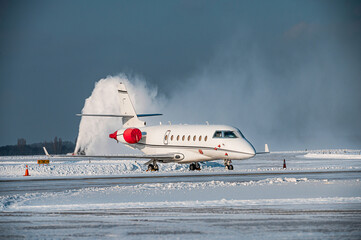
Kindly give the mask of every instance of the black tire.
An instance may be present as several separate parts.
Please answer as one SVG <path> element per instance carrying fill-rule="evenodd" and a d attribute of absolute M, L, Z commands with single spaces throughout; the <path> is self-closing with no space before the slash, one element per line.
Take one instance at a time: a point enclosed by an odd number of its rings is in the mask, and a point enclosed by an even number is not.
<path fill-rule="evenodd" d="M 153 164 L 149 164 L 148 167 L 148 171 L 150 171 L 154 170 L 154 168 Z"/>
<path fill-rule="evenodd" d="M 159 171 L 159 167 L 156 163 L 153 167 L 154 172 L 155 171 Z"/>
<path fill-rule="evenodd" d="M 195 164 L 195 169 L 197 170 L 201 170 L 201 167 L 199 163 L 197 161 Z"/>
<path fill-rule="evenodd" d="M 233 165 L 229 165 L 227 166 L 228 170 L 233 170 L 233 168 L 234 170 Z"/>
<path fill-rule="evenodd" d="M 195 164 L 191 163 L 193 164 L 190 164 L 190 167 L 189 167 L 191 171 L 194 171 L 196 169 Z"/>

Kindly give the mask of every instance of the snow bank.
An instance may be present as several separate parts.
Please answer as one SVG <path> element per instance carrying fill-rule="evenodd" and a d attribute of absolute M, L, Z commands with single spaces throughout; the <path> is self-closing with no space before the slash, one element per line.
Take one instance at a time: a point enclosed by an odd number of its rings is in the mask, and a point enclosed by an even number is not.
<path fill-rule="evenodd" d="M 169 201 L 161 202 L 138 202 L 116 203 L 94 204 L 81 204 L 59 205 L 19 206 L 17 207 L 19 211 L 58 211 L 65 210 L 69 211 L 74 210 L 80 211 L 81 210 L 111 209 L 128 208 L 154 208 L 177 207 L 206 207 L 229 206 L 235 206 L 233 207 L 254 205 L 255 206 L 281 206 L 288 205 L 311 204 L 313 205 L 318 204 L 361 204 L 361 197 L 349 197 L 345 198 L 341 197 L 335 197 L 333 198 L 308 198 L 286 199 L 269 199 L 247 200 L 229 200 L 225 199 L 209 201 L 185 201 L 167 202 Z"/>
<path fill-rule="evenodd" d="M 23 177 L 25 171 L 25 167 L 27 164 L 31 177 L 45 177 L 82 176 L 101 176 L 114 175 L 137 174 L 152 174 L 150 172 L 146 172 L 147 166 L 143 164 L 147 161 L 141 160 L 121 160 L 119 161 L 113 160 L 70 161 L 63 162 L 61 161 L 56 161 L 52 162 L 48 165 L 40 165 L 36 164 L 36 160 L 28 159 L 20 161 L 13 160 L 4 162 L 0 162 L 0 178 L 19 178 Z M 178 173 L 185 172 L 189 172 L 189 165 L 185 164 L 180 164 L 170 163 L 168 164 L 159 164 L 160 171 L 156 174 L 173 172 Z M 215 162 L 202 163 L 202 171 L 210 171 L 219 170 L 224 171 L 224 166 Z"/>
<path fill-rule="evenodd" d="M 199 207 L 222 206 L 267 205 L 273 205 L 277 206 L 301 204 L 322 204 L 361 203 L 361 195 L 354 189 L 359 189 L 361 185 L 360 180 L 339 180 L 335 181 L 321 180 L 310 180 L 306 178 L 270 178 L 265 180 L 245 182 L 228 182 L 220 181 L 198 182 L 154 183 L 131 185 L 120 185 L 109 187 L 95 187 L 69 190 L 61 192 L 40 192 L 1 196 L 0 199 L 0 208 L 3 212 L 7 210 L 30 211 L 84 210 L 95 209 L 133 208 L 152 207 Z M 321 195 L 323 189 L 328 195 Z"/>
<path fill-rule="evenodd" d="M 361 154 L 357 155 L 345 154 L 331 154 L 327 153 L 323 154 L 319 153 L 309 153 L 304 155 L 305 158 L 324 159 L 360 159 L 361 161 Z"/>
<path fill-rule="evenodd" d="M 63 159 L 51 160 L 50 165 L 40 165 L 36 164 L 37 159 L 44 159 L 44 156 L 18 156 L 4 157 L 0 157 L 0 178 L 24 178 L 25 165 L 29 165 L 30 178 L 45 178 L 54 177 L 115 176 L 133 174 L 155 174 L 170 173 L 175 174 L 180 173 L 197 174 L 198 172 L 189 172 L 189 164 L 179 164 L 173 163 L 163 164 L 159 163 L 160 171 L 151 173 L 146 172 L 145 160 L 77 160 L 71 161 Z M 239 161 L 233 161 L 234 169 L 233 173 L 238 173 L 277 172 L 281 171 L 285 172 L 316 171 L 358 170 L 361 169 L 361 155 L 356 155 L 361 151 L 357 150 L 349 151 L 341 150 L 326 150 L 319 150 L 302 155 L 297 152 L 284 152 L 259 155 L 251 159 Z M 225 169 L 222 160 L 217 161 L 205 162 L 201 164 L 202 169 L 201 173 L 231 173 Z M 282 169 L 284 158 L 287 164 L 287 169 Z"/>

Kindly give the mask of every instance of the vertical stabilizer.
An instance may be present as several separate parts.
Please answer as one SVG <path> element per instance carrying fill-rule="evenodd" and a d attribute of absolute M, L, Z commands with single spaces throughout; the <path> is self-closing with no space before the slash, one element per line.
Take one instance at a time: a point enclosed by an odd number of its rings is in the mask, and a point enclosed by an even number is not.
<path fill-rule="evenodd" d="M 124 83 L 120 83 L 118 88 L 118 92 L 120 100 L 120 114 L 123 115 L 127 115 L 126 117 L 122 117 L 123 127 L 143 127 L 145 124 L 145 122 L 138 119 L 138 118 L 133 105 L 130 98 L 127 90 Z"/>

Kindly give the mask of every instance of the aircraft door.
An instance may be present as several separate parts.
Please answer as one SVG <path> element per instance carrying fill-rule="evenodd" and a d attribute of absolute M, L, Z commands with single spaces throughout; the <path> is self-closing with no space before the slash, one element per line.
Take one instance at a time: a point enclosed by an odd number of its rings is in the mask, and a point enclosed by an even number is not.
<path fill-rule="evenodd" d="M 167 145 L 169 140 L 169 137 L 171 130 L 167 130 L 164 136 L 164 144 Z"/>

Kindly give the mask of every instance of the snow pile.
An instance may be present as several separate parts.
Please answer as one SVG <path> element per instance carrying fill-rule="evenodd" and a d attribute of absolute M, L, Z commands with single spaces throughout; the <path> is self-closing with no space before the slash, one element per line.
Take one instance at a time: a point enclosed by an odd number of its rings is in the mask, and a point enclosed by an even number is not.
<path fill-rule="evenodd" d="M 120 82 L 125 83 L 137 113 L 152 113 L 159 112 L 160 105 L 162 106 L 161 102 L 157 100 L 157 89 L 150 89 L 143 80 L 136 78 L 129 80 L 127 76 L 123 74 L 116 76 L 108 76 L 107 78 L 99 80 L 95 85 L 95 87 L 90 97 L 86 99 L 82 112 L 84 114 L 120 114 L 120 100 L 117 89 Z M 133 153 L 135 152 L 121 144 L 117 144 L 116 141 L 110 140 L 108 135 L 121 128 L 122 123 L 121 118 L 84 117 L 82 117 L 79 127 L 78 139 L 76 145 L 75 152 L 80 152 L 84 151 L 87 155 L 118 154 Z"/>
<path fill-rule="evenodd" d="M 233 161 L 234 168 L 235 170 L 231 172 L 225 169 L 222 160 L 201 163 L 202 171 L 189 172 L 189 164 L 183 164 L 169 163 L 165 164 L 159 163 L 160 172 L 146 172 L 147 168 L 144 164 L 148 160 L 111 160 L 107 159 L 101 160 L 80 160 L 58 159 L 51 160 L 50 165 L 40 165 L 36 164 L 37 159 L 44 159 L 44 156 L 22 156 L 0 157 L 0 178 L 24 178 L 25 165 L 28 165 L 31 177 L 37 178 L 62 177 L 77 176 L 81 177 L 88 176 L 116 176 L 134 174 L 160 174 L 165 173 L 170 174 L 185 173 L 189 174 L 208 173 L 253 173 L 292 172 L 352 170 L 361 170 L 361 155 L 356 155 L 355 152 L 348 151 L 347 154 L 337 154 L 337 157 L 331 158 L 332 154 L 322 154 L 322 150 L 304 155 L 300 155 L 296 152 L 291 153 L 287 152 L 283 152 L 259 155 L 251 159 L 239 161 Z M 282 169 L 284 158 L 286 161 L 287 169 Z"/>
<path fill-rule="evenodd" d="M 37 161 L 34 159 L 25 159 L 21 161 L 12 160 L 0 163 L 0 177 L 7 178 L 18 178 L 24 175 L 26 164 L 28 167 L 31 177 L 48 177 L 71 176 L 105 176 L 114 175 L 137 174 L 143 173 L 144 174 L 155 174 L 165 172 L 189 172 L 189 165 L 185 164 L 167 163 L 169 164 L 159 164 L 159 172 L 146 172 L 147 168 L 145 160 L 100 160 L 66 161 L 65 162 L 57 161 L 52 162 L 48 165 L 43 165 L 33 164 Z M 202 164 L 202 171 L 224 171 L 224 166 L 218 163 L 211 162 Z"/>
<path fill-rule="evenodd" d="M 361 154 L 361 150 L 353 149 L 323 149 L 321 150 L 312 150 L 308 151 L 309 153 L 322 154 L 340 154 L 344 155 L 348 154 L 353 155 L 359 155 Z"/>
<path fill-rule="evenodd" d="M 326 159 L 360 159 L 361 161 L 361 154 L 357 155 L 347 154 L 331 154 L 327 153 L 323 154 L 319 153 L 309 153 L 304 155 L 305 158 L 312 158 L 317 159 L 321 158 Z"/>
<path fill-rule="evenodd" d="M 89 204 L 80 204 L 74 203 L 69 205 L 65 204 L 61 205 L 43 205 L 23 206 L 16 204 L 17 210 L 22 211 L 62 211 L 60 210 L 73 211 L 89 210 L 103 209 L 101 210 L 110 209 L 133 208 L 147 208 L 186 207 L 218 207 L 231 206 L 235 207 L 244 206 L 280 206 L 308 204 L 312 205 L 323 204 L 361 204 L 361 197 L 333 197 L 331 198 L 307 198 L 285 199 L 266 199 L 244 200 L 223 199 L 219 200 L 199 201 L 180 201 L 170 202 L 166 201 L 152 202 L 133 202 L 119 203 Z"/>
<path fill-rule="evenodd" d="M 354 190 L 360 188 L 360 180 L 331 181 L 323 180 L 309 180 L 305 178 L 270 178 L 265 180 L 246 182 L 229 182 L 219 181 L 197 182 L 152 183 L 133 185 L 118 185 L 110 187 L 92 187 L 88 188 L 67 190 L 62 192 L 39 192 L 2 196 L 0 198 L 0 209 L 3 211 L 15 209 L 22 211 L 31 211 L 35 210 L 40 211 L 96 209 L 128 208 L 151 207 L 185 207 L 220 206 L 267 205 L 304 204 L 361 203 L 361 196 Z M 327 186 L 331 188 L 325 190 L 327 195 L 320 197 L 320 191 Z"/>

